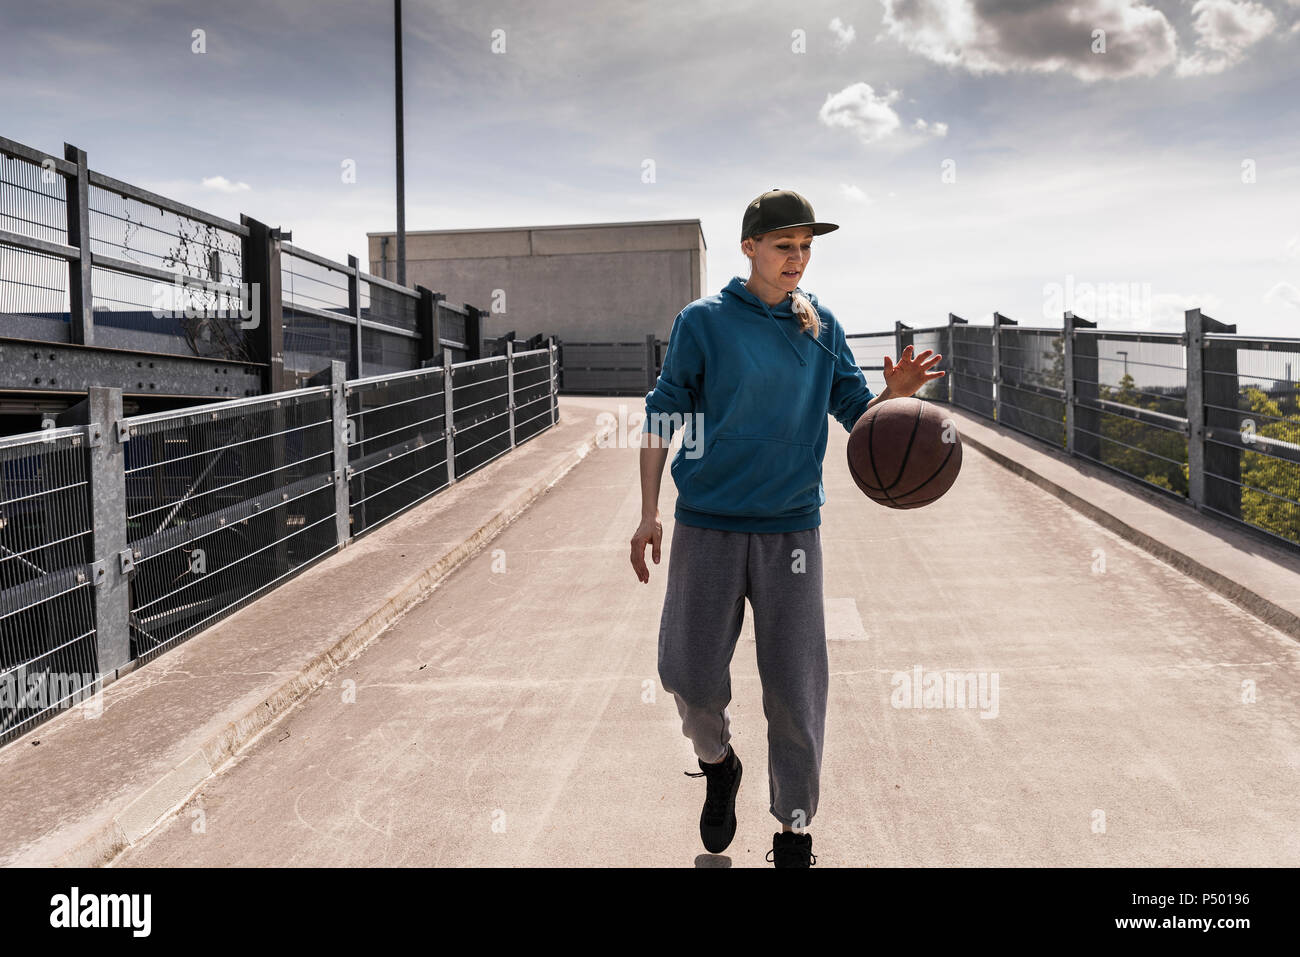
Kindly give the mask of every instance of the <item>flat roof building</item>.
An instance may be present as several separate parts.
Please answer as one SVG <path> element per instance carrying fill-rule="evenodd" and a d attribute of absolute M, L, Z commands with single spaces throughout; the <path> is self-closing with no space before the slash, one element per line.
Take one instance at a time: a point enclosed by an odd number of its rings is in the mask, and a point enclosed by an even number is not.
<path fill-rule="evenodd" d="M 643 342 L 648 334 L 666 341 L 676 314 L 706 289 L 706 247 L 699 218 L 615 223 L 408 231 L 406 241 L 406 281 L 409 286 L 421 285 L 447 296 L 452 302 L 468 302 L 488 311 L 481 330 L 485 341 L 513 331 L 519 341 L 540 334 L 572 342 Z M 367 233 L 371 273 L 396 281 L 396 244 L 394 231 Z"/>

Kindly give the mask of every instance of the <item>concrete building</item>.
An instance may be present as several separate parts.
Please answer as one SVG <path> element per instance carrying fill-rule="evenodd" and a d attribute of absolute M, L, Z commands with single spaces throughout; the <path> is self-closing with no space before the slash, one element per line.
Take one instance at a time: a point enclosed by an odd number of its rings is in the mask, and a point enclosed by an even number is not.
<path fill-rule="evenodd" d="M 407 285 L 423 285 L 456 302 L 465 302 L 490 311 L 483 324 L 483 338 L 488 341 L 513 330 L 520 341 L 536 334 L 555 335 L 568 342 L 643 342 L 648 334 L 667 341 L 676 313 L 706 290 L 706 247 L 699 219 L 498 228 L 407 231 Z M 396 281 L 396 244 L 394 232 L 367 233 L 371 273 Z"/>

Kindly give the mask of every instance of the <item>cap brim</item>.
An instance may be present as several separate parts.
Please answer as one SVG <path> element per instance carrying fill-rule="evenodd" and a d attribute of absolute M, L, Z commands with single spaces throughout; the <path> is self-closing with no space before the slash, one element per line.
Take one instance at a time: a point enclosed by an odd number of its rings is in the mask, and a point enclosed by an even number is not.
<path fill-rule="evenodd" d="M 791 224 L 764 231 L 760 233 L 753 233 L 754 236 L 767 234 L 765 233 L 789 229 L 811 227 L 814 235 L 821 235 L 835 230 L 839 228 L 838 224 L 819 222 L 807 222 Z"/>

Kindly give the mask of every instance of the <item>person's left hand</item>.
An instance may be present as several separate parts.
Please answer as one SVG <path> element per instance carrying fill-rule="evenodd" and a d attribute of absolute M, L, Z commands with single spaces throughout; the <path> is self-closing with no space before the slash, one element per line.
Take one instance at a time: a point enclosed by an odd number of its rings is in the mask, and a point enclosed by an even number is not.
<path fill-rule="evenodd" d="M 894 397 L 902 397 L 911 396 L 927 382 L 945 376 L 943 371 L 932 372 L 927 371 L 942 359 L 942 354 L 932 354 L 933 350 L 926 350 L 918 356 L 914 356 L 913 346 L 909 344 L 903 351 L 897 364 L 893 363 L 888 355 L 884 357 L 884 378 L 887 391 Z"/>

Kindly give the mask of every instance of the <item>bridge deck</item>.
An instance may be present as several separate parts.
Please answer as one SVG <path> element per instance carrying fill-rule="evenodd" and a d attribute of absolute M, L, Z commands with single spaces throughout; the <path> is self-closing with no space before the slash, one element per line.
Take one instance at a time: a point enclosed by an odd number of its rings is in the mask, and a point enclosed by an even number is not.
<path fill-rule="evenodd" d="M 960 482 L 935 506 L 896 513 L 866 501 L 843 468 L 846 433 L 831 421 L 822 528 L 832 681 L 820 809 L 810 828 L 821 865 L 1300 865 L 1300 642 L 999 464 L 972 444 L 1013 451 L 1025 466 L 1049 473 L 1052 459 L 1027 443 L 956 413 L 968 443 Z M 749 609 L 733 665 L 733 744 L 747 767 L 738 802 L 739 833 L 724 859 L 705 854 L 695 833 L 704 782 L 681 775 L 696 766 L 673 704 L 656 682 L 656 636 L 664 592 L 675 490 L 665 469 L 663 561 L 639 584 L 627 558 L 640 507 L 635 448 L 596 449 L 379 638 L 303 698 L 163 824 L 120 856 L 118 865 L 763 865 L 776 823 L 767 810 L 765 730 Z M 84 860 L 111 816 L 133 841 L 168 804 L 157 790 L 127 814 L 115 809 L 227 723 L 254 711 L 261 695 L 295 677 L 315 650 L 330 646 L 502 507 L 593 435 L 597 410 L 640 409 L 636 399 L 561 399 L 562 427 L 339 554 L 202 636 L 106 689 L 107 710 L 96 722 L 65 715 L 0 753 L 0 851 L 7 861 Z M 1168 526 L 1169 547 L 1228 574 L 1252 574 L 1259 591 L 1300 598 L 1300 563 L 1204 530 L 1138 495 L 1065 466 L 1059 478 L 1126 519 L 1156 530 L 1168 519 L 1190 527 L 1182 539 Z M 895 677 L 915 669 L 997 675 L 996 716 L 989 707 L 899 709 L 890 704 Z"/>

